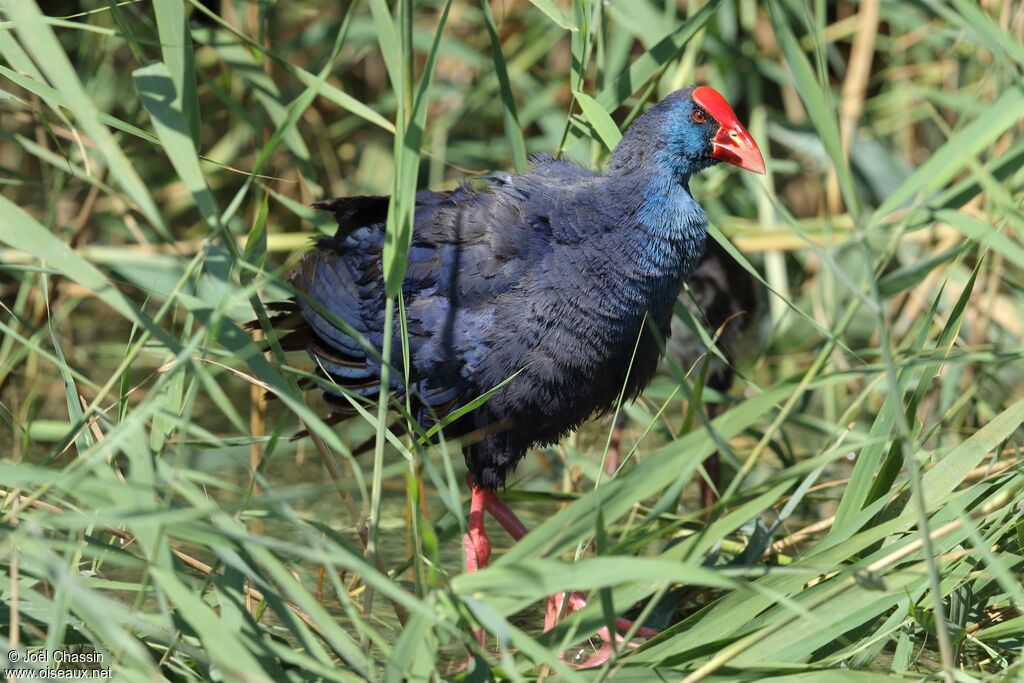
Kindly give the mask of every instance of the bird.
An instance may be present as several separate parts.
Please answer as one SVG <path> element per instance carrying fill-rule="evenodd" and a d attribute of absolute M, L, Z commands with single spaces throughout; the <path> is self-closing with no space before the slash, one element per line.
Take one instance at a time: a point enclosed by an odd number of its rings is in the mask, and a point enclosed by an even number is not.
<path fill-rule="evenodd" d="M 333 213 L 339 227 L 333 236 L 320 238 L 289 275 L 296 297 L 282 306 L 273 320 L 284 349 L 305 349 L 324 379 L 319 384 L 338 421 L 353 412 L 352 402 L 378 400 L 383 390 L 411 407 L 413 416 L 425 429 L 440 422 L 446 439 L 461 439 L 471 493 L 464 547 L 466 572 L 487 567 L 492 552 L 483 517 L 486 510 L 517 540 L 527 529 L 496 493 L 530 448 L 553 444 L 587 420 L 639 395 L 656 373 L 664 340 L 670 335 L 674 301 L 700 261 L 707 236 L 707 217 L 688 189 L 691 176 L 721 161 L 762 175 L 766 168 L 760 150 L 725 98 L 707 84 L 674 91 L 635 119 L 616 146 L 603 173 L 548 155 L 533 155 L 529 170 L 521 174 L 498 172 L 447 191 L 416 193 L 412 235 L 401 293 L 409 367 L 404 365 L 403 331 L 395 321 L 388 386 L 381 386 L 386 299 L 382 263 L 388 207 L 387 196 L 343 197 L 321 201 L 312 206 Z M 483 405 L 447 423 L 444 419 L 490 391 Z M 569 610 L 580 607 L 581 596 L 569 593 Z M 551 600 L 547 628 L 553 608 L 562 611 L 562 601 Z"/>

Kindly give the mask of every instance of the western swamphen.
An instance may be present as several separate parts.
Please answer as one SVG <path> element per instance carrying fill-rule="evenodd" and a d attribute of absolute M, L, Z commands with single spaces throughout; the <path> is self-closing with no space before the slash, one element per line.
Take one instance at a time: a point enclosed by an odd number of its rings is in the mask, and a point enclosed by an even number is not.
<path fill-rule="evenodd" d="M 464 185 L 449 192 L 420 192 L 417 196 L 412 241 L 403 288 L 410 368 L 402 368 L 402 335 L 396 321 L 389 392 L 409 400 L 420 423 L 430 424 L 507 381 L 480 407 L 446 426 L 446 438 L 465 437 L 464 451 L 472 492 L 465 546 L 467 571 L 487 566 L 491 546 L 483 527 L 486 509 L 517 539 L 526 529 L 494 493 L 531 446 L 554 443 L 590 417 L 614 406 L 622 392 L 631 400 L 647 385 L 656 371 L 662 347 L 657 337 L 668 338 L 675 299 L 700 260 L 706 237 L 706 217 L 688 189 L 690 175 L 721 161 L 763 174 L 761 152 L 724 98 L 710 86 L 675 91 L 635 120 L 618 144 L 603 175 L 548 156 L 534 157 L 532 169 L 523 175 L 493 174 L 482 189 Z M 291 314 L 277 318 L 276 325 L 292 332 L 281 340 L 287 348 L 305 348 L 326 377 L 325 394 L 343 416 L 351 406 L 344 393 L 357 400 L 379 396 L 381 357 L 369 348 L 382 346 L 385 304 L 381 258 L 385 239 L 386 197 L 351 197 L 323 201 L 314 206 L 335 213 L 339 228 L 333 237 L 320 239 L 290 277 L 298 293 Z M 570 609 L 578 608 L 582 596 L 572 594 Z"/>

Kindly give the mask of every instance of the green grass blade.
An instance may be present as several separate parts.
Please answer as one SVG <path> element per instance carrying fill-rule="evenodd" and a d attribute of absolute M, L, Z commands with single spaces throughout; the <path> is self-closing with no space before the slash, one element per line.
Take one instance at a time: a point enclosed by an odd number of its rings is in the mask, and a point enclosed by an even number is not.
<path fill-rule="evenodd" d="M 173 78 L 163 63 L 156 62 L 137 70 L 132 74 L 141 100 L 149 113 L 158 137 L 173 166 L 191 194 L 196 205 L 213 232 L 223 232 L 219 210 L 206 182 L 192 137 L 188 133 L 188 123 L 180 94 L 176 92 Z M 223 234 L 228 244 L 235 246 L 229 235 Z"/>
<path fill-rule="evenodd" d="M 929 510 L 938 509 L 952 495 L 956 488 L 979 463 L 1001 444 L 1021 429 L 1024 424 L 1024 397 L 1013 403 L 997 416 L 942 458 L 940 466 L 933 467 L 924 474 L 922 482 L 922 492 Z"/>
<path fill-rule="evenodd" d="M 722 0 L 710 0 L 679 26 L 669 31 L 667 35 L 637 58 L 633 59 L 628 68 L 614 78 L 594 99 L 606 111 L 613 111 L 624 103 L 678 56 L 689 41 L 715 14 Z M 579 139 L 578 133 L 571 130 L 563 147 L 568 148 Z"/>
<path fill-rule="evenodd" d="M 835 114 L 836 108 L 827 92 L 815 76 L 810 63 L 800 47 L 779 0 L 773 0 L 769 5 L 771 19 L 784 58 L 794 78 L 796 88 L 838 175 L 840 189 L 847 208 L 855 220 L 860 213 L 860 202 L 854 186 L 848 160 L 843 148 L 837 119 Z"/>
<path fill-rule="evenodd" d="M 10 17 L 15 21 L 18 35 L 26 49 L 30 52 L 55 89 L 63 93 L 77 121 L 94 141 L 110 168 L 111 175 L 154 228 L 167 240 L 172 239 L 157 207 L 143 181 L 114 138 L 100 120 L 99 112 L 83 86 L 67 56 L 34 0 L 8 0 L 4 5 Z"/>
<path fill-rule="evenodd" d="M 492 58 L 496 74 L 498 79 L 504 118 L 505 131 L 511 153 L 513 167 L 519 172 L 524 172 L 528 165 L 525 141 L 517 112 L 516 99 L 511 86 L 508 67 L 502 49 L 501 42 L 489 0 L 482 0 L 482 4 L 486 26 L 490 37 Z"/>
<path fill-rule="evenodd" d="M 180 102 L 180 108 L 195 147 L 199 148 L 201 143 L 200 134 L 200 114 L 194 60 L 190 34 L 186 16 L 184 0 L 169 0 L 154 4 L 154 9 L 161 46 L 163 60 L 171 77 Z"/>
<path fill-rule="evenodd" d="M 252 654 L 240 646 L 235 639 L 223 638 L 224 628 L 216 613 L 197 596 L 192 589 L 184 585 L 175 574 L 162 569 L 152 568 L 150 574 L 177 609 L 182 617 L 195 631 L 201 641 L 208 644 L 213 660 L 226 675 L 240 679 L 258 681 L 272 681 L 270 677 Z"/>
<path fill-rule="evenodd" d="M 556 6 L 553 0 L 529 0 L 535 7 L 540 10 L 561 28 L 571 31 L 578 31 L 579 27 Z"/>
<path fill-rule="evenodd" d="M 876 222 L 911 200 L 918 194 L 929 195 L 939 190 L 960 173 L 967 164 L 967 159 L 977 156 L 1009 128 L 1019 122 L 1019 112 L 1024 110 L 1024 90 L 1019 86 L 1013 86 L 1006 89 L 992 105 L 986 108 L 983 114 L 965 126 L 951 137 L 901 185 L 893 191 L 877 209 L 872 220 Z"/>
<path fill-rule="evenodd" d="M 593 98 L 582 92 L 576 91 L 574 95 L 585 117 L 597 134 L 608 151 L 614 150 L 622 136 L 608 112 L 603 109 Z"/>

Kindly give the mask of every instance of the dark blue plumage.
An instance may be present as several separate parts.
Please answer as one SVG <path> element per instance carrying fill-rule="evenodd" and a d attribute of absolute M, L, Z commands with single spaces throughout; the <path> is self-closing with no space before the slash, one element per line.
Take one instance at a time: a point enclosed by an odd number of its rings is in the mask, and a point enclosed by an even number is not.
<path fill-rule="evenodd" d="M 659 359 L 659 343 L 643 322 L 647 317 L 667 338 L 675 299 L 704 249 L 706 218 L 687 188 L 690 175 L 723 158 L 719 139 L 728 122 L 689 89 L 674 92 L 635 121 L 618 145 L 604 175 L 546 156 L 534 158 L 531 170 L 523 175 L 497 174 L 486 178 L 482 190 L 465 185 L 447 193 L 419 192 L 403 294 L 411 359 L 409 393 L 421 422 L 426 425 L 516 375 L 483 406 L 446 428 L 449 438 L 473 434 L 464 450 L 467 464 L 478 487 L 498 488 L 531 445 L 553 443 L 591 416 L 613 406 L 624 386 L 628 399 L 639 393 L 653 376 Z M 381 262 L 387 201 L 383 196 L 331 199 L 316 206 L 335 212 L 340 227 L 334 237 L 321 239 L 291 276 L 298 296 L 300 342 L 338 388 L 327 392 L 339 397 L 341 389 L 366 399 L 378 396 L 381 346 L 385 304 Z M 391 392 L 405 393 L 400 330 L 395 327 Z M 347 326 L 367 340 L 370 350 L 343 330 Z"/>

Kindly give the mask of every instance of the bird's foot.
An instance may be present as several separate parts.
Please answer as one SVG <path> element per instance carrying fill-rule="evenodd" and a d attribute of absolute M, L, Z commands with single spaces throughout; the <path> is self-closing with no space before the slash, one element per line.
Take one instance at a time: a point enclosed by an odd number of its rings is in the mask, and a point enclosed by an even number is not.
<path fill-rule="evenodd" d="M 464 539 L 467 573 L 485 568 L 489 563 L 491 547 L 484 528 L 483 510 L 488 511 L 517 542 L 527 533 L 526 527 L 506 504 L 492 491 L 474 486 L 470 480 L 472 493 L 468 529 Z M 646 639 L 658 634 L 657 630 L 641 626 L 637 627 L 633 636 L 628 641 L 624 635 L 634 629 L 634 621 L 617 617 L 614 634 L 606 627 L 601 628 L 595 635 L 603 641 L 600 648 L 583 661 L 568 662 L 575 668 L 589 668 L 601 665 L 613 656 L 619 648 L 637 648 L 644 641 L 635 639 Z M 583 609 L 587 603 L 586 597 L 579 591 L 560 592 L 547 600 L 544 631 L 549 631 L 566 615 Z M 478 630 L 475 635 L 481 644 L 485 643 L 483 630 Z"/>
<path fill-rule="evenodd" d="M 643 641 L 635 638 L 647 639 L 659 633 L 656 629 L 640 626 L 636 627 L 633 638 L 628 640 L 623 634 L 627 634 L 634 629 L 635 622 L 618 616 L 616 620 L 614 634 L 606 627 L 602 627 L 595 635 L 603 641 L 601 646 L 585 660 L 568 662 L 574 668 L 582 669 L 600 666 L 614 656 L 618 647 L 633 648 L 638 647 Z M 558 621 L 566 615 L 583 609 L 587 603 L 585 596 L 577 591 L 556 594 L 550 597 L 547 602 L 544 631 L 546 632 L 554 628 Z"/>

